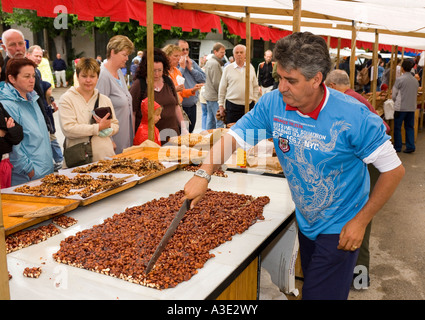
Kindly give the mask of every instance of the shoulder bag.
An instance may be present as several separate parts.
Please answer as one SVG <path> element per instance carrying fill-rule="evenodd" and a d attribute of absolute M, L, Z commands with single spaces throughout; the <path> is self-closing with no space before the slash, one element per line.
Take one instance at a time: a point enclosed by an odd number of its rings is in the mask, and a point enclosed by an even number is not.
<path fill-rule="evenodd" d="M 70 147 L 66 148 L 64 143 L 64 156 L 67 167 L 70 168 L 87 164 L 92 162 L 93 156 L 92 148 L 91 143 L 91 137 L 88 138 L 90 139 L 86 142 L 79 143 Z M 99 101 L 99 94 L 95 103 L 94 110 L 98 107 Z"/>

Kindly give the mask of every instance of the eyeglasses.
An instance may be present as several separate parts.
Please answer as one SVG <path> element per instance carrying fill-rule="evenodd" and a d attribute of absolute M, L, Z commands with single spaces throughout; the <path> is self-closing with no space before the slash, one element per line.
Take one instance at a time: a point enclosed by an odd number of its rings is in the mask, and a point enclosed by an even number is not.
<path fill-rule="evenodd" d="M 189 51 L 189 48 L 182 48 L 182 51 Z"/>

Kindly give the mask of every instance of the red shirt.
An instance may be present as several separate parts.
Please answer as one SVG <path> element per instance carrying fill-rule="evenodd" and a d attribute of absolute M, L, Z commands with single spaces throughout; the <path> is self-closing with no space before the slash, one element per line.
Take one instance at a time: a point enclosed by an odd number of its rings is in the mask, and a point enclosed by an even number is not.
<path fill-rule="evenodd" d="M 356 99 L 360 102 L 364 104 L 368 107 L 370 111 L 378 115 L 379 116 L 375 109 L 374 108 L 365 97 L 364 97 L 360 94 L 356 92 L 353 89 L 349 88 L 351 89 L 347 89 L 344 93 Z M 388 124 L 383 120 L 383 122 L 386 127 L 386 133 L 389 134 L 390 130 L 390 128 Z"/>
<path fill-rule="evenodd" d="M 298 111 L 303 114 L 308 116 L 316 120 L 317 120 L 318 117 L 320 112 L 322 109 L 323 108 L 327 93 L 327 89 L 325 85 L 323 83 L 322 86 L 324 90 L 323 98 L 322 99 L 318 106 L 311 112 L 306 114 L 300 111 L 298 108 L 290 106 L 288 103 L 286 106 L 286 110 L 293 111 Z"/>
<path fill-rule="evenodd" d="M 135 136 L 133 140 L 133 145 L 139 145 L 146 140 L 148 140 L 148 98 L 145 98 L 141 103 L 141 105 L 142 119 L 138 129 L 137 130 Z M 161 145 L 160 135 L 159 130 L 155 125 L 154 127 L 154 142 L 158 144 L 159 145 Z M 154 110 L 155 110 L 160 107 L 161 107 L 155 100 L 154 102 Z"/>

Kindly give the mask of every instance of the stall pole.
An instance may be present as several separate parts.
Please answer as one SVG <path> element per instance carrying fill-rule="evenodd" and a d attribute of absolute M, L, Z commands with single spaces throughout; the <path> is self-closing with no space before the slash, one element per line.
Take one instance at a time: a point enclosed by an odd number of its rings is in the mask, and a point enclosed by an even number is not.
<path fill-rule="evenodd" d="M 425 70 L 423 70 L 422 73 L 421 87 L 422 93 L 421 100 L 420 117 L 420 130 L 424 129 L 423 128 L 424 111 L 425 99 L 425 85 L 424 87 L 425 81 Z"/>
<path fill-rule="evenodd" d="M 373 70 L 372 76 L 373 74 L 372 81 L 372 104 L 375 109 L 376 109 L 376 97 L 377 85 L 378 65 L 378 55 L 379 37 L 378 32 L 375 28 L 375 41 L 373 49 L 373 58 L 372 62 Z"/>
<path fill-rule="evenodd" d="M 249 113 L 250 95 L 250 76 L 251 54 L 251 29 L 250 14 L 248 10 L 248 7 L 245 7 L 246 23 L 246 57 L 245 78 L 245 113 Z"/>
<path fill-rule="evenodd" d="M 154 49 L 153 26 L 153 14 L 154 16 L 153 7 L 153 0 L 146 0 L 146 8 L 147 30 L 147 79 L 148 113 L 148 139 L 155 142 L 154 131 L 155 126 L 154 121 L 154 70 Z"/>
<path fill-rule="evenodd" d="M 391 75 L 390 80 L 391 78 L 390 85 L 391 91 L 393 87 L 396 79 L 396 71 L 398 63 L 398 47 L 396 44 L 394 47 L 394 59 L 392 60 L 391 69 Z"/>
<path fill-rule="evenodd" d="M 391 98 L 392 85 L 393 77 L 393 71 L 392 73 L 394 61 L 394 55 L 395 47 L 396 46 L 392 45 L 391 53 L 390 64 L 389 81 L 387 93 L 387 99 L 390 98 Z"/>
<path fill-rule="evenodd" d="M 351 89 L 354 89 L 355 87 L 355 73 L 356 73 L 355 69 L 356 49 L 356 33 L 355 22 L 353 19 L 352 24 L 352 32 L 351 49 L 350 68 L 350 79 Z"/>
<path fill-rule="evenodd" d="M 301 0 L 293 0 L 293 32 L 300 32 L 301 20 Z"/>

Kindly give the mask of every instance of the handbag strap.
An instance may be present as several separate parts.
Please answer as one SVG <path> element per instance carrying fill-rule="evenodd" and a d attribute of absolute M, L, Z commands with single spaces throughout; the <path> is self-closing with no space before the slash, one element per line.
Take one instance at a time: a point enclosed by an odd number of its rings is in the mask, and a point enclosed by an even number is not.
<path fill-rule="evenodd" d="M 98 108 L 99 104 L 99 100 L 100 94 L 99 92 L 94 106 L 94 109 Z"/>
<path fill-rule="evenodd" d="M 97 108 L 98 108 L 99 104 L 99 100 L 100 94 L 99 92 L 95 103 L 93 111 L 94 110 Z M 91 143 L 92 136 L 90 136 L 88 142 Z"/>

